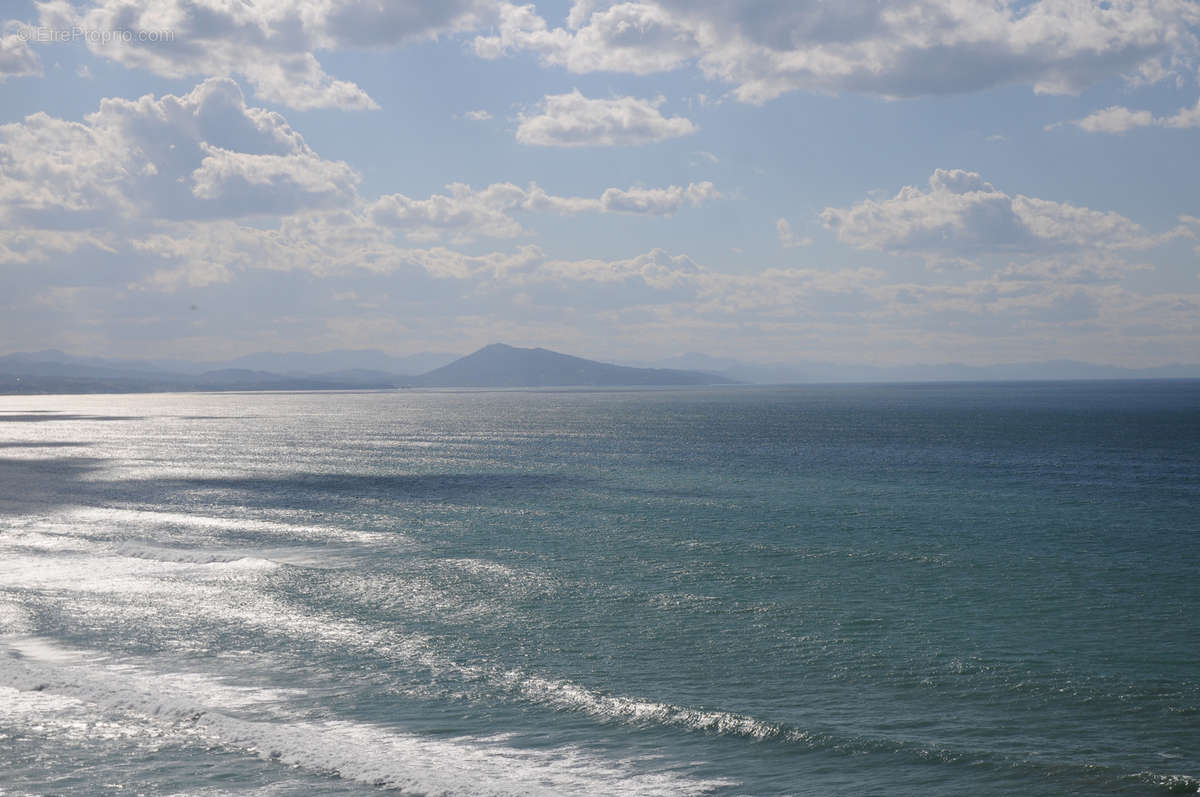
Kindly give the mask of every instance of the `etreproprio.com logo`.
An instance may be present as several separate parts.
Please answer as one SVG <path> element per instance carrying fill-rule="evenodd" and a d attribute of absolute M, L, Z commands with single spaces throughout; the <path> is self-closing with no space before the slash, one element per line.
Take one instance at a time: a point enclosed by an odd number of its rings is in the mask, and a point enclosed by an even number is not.
<path fill-rule="evenodd" d="M 91 29 L 77 26 L 70 28 L 59 28 L 40 26 L 27 26 L 16 32 L 22 40 L 33 43 L 64 43 L 84 41 L 90 44 L 133 43 L 160 43 L 173 42 L 176 38 L 173 30 Z"/>

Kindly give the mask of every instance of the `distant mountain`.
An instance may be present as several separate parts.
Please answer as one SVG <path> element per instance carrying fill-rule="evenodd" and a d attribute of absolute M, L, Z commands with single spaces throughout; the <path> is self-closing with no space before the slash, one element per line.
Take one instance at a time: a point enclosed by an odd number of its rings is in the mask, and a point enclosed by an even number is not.
<path fill-rule="evenodd" d="M 814 362 L 759 364 L 693 353 L 650 364 L 619 365 L 583 359 L 539 348 L 529 349 L 493 344 L 451 363 L 452 355 L 432 353 L 399 357 L 372 350 L 335 351 L 320 353 L 259 353 L 220 363 L 177 360 L 146 361 L 75 356 L 56 350 L 0 355 L 0 394 L 262 390 L 383 389 L 401 387 L 519 387 L 564 386 L 593 387 L 626 386 L 713 385 L 743 382 L 764 384 L 1112 379 L 1200 379 L 1200 365 L 1173 365 L 1128 369 L 1067 360 L 982 366 L 955 364 L 880 366 Z"/>
<path fill-rule="evenodd" d="M 640 366 L 685 368 L 721 374 L 739 381 L 762 384 L 876 382 L 1001 381 L 1009 381 L 1200 378 L 1200 364 L 1181 364 L 1140 368 L 1129 368 L 1066 360 L 974 366 L 954 363 L 920 365 L 884 366 L 806 361 L 790 363 L 753 363 L 695 353 L 647 363 L 636 363 Z"/>
<path fill-rule="evenodd" d="M 313 375 L 352 371 L 368 371 L 392 374 L 421 374 L 450 363 L 461 355 L 429 352 L 405 356 L 395 356 L 374 350 L 335 350 L 318 353 L 293 352 L 283 353 L 263 352 L 247 355 L 219 364 L 205 364 L 209 368 L 241 368 L 287 374 L 304 374 Z"/>
<path fill-rule="evenodd" d="M 519 348 L 497 343 L 485 347 L 454 362 L 412 380 L 413 386 L 436 387 L 648 386 L 732 384 L 734 380 L 702 372 L 659 368 L 637 368 L 594 361 L 559 353 L 542 348 Z"/>
<path fill-rule="evenodd" d="M 393 375 L 421 374 L 451 362 L 461 355 L 431 352 L 402 356 L 391 355 L 375 350 L 336 350 L 317 353 L 287 352 L 260 352 L 222 361 L 196 361 L 177 359 L 141 360 L 75 356 L 52 349 L 36 352 L 0 355 L 0 372 L 10 372 L 15 368 L 35 366 L 42 369 L 51 365 L 96 368 L 107 370 L 198 375 L 209 372 L 233 369 L 268 372 L 279 375 L 323 376 L 335 373 L 369 372 Z"/>
<path fill-rule="evenodd" d="M 301 390 L 393 388 L 407 381 L 409 377 L 383 372 L 360 370 L 346 370 L 322 374 L 283 374 L 244 368 L 226 368 L 206 369 L 203 364 L 184 362 L 185 368 L 170 371 L 153 362 L 74 357 L 54 350 L 44 352 L 12 354 L 0 357 L 0 393 L 109 393 L 229 390 Z"/>

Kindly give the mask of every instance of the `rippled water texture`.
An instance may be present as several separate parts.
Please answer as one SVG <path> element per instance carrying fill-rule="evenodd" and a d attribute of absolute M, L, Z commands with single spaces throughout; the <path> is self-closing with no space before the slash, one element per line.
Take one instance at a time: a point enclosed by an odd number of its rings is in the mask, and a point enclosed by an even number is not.
<path fill-rule="evenodd" d="M 1150 795 L 1197 792 L 1200 760 L 1200 382 L 703 389 L 699 391 L 227 394 L 0 398 L 0 793 L 364 794 L 392 788 L 418 794 Z"/>

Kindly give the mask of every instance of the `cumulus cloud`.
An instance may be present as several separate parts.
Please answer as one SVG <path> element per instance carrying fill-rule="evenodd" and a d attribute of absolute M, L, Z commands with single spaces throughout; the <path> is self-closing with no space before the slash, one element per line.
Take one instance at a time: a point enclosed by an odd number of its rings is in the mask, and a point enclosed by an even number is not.
<path fill-rule="evenodd" d="M 0 125 L 0 218 L 6 227 L 67 229 L 101 225 L 133 212 L 133 203 L 122 188 L 139 176 L 130 172 L 120 155 L 120 149 L 90 125 L 57 119 L 44 113 L 27 116 L 23 122 Z"/>
<path fill-rule="evenodd" d="M 532 182 L 526 189 L 510 183 L 498 183 L 476 190 L 465 184 L 447 185 L 448 194 L 437 194 L 425 199 L 413 199 L 401 194 L 385 195 L 370 205 L 368 212 L 374 223 L 402 230 L 413 241 L 430 241 L 445 237 L 460 243 L 482 237 L 503 238 L 520 236 L 527 233 L 511 214 L 520 211 L 566 214 L 587 213 L 622 213 L 646 215 L 670 215 L 686 205 L 695 206 L 722 196 L 710 181 L 663 188 L 607 188 L 599 198 L 554 196 Z"/>
<path fill-rule="evenodd" d="M 88 38 L 91 52 L 132 68 L 146 69 L 172 79 L 198 75 L 243 75 L 261 99 L 298 109 L 321 108 L 368 109 L 377 105 L 357 84 L 328 76 L 314 54 L 323 50 L 392 47 L 456 32 L 476 29 L 495 17 L 492 0 L 440 0 L 436 2 L 381 3 L 374 0 L 328 0 L 314 4 L 305 0 L 278 0 L 274 2 L 229 2 L 225 0 L 154 0 L 132 4 L 124 0 L 92 0 L 77 7 L 66 0 L 53 0 L 40 4 L 41 25 L 63 30 L 128 31 L 130 35 Z"/>
<path fill-rule="evenodd" d="M 42 73 L 40 60 L 30 47 L 23 36 L 14 33 L 7 35 L 0 35 L 0 82 L 11 77 L 36 76 Z"/>
<path fill-rule="evenodd" d="M 413 199 L 401 194 L 384 195 L 371 205 L 369 212 L 372 220 L 378 224 L 403 230 L 413 240 L 435 240 L 445 235 L 462 242 L 476 237 L 516 237 L 525 231 L 508 213 L 524 203 L 525 191 L 518 186 L 506 183 L 493 185 L 476 192 L 469 185 L 455 184 L 447 186 L 449 193 L 445 195 L 435 195 L 423 200 Z"/>
<path fill-rule="evenodd" d="M 1154 123 L 1153 115 L 1148 111 L 1132 111 L 1126 108 L 1118 106 L 1111 107 L 1095 112 L 1086 117 L 1075 122 L 1075 125 L 1088 132 L 1110 133 L 1117 134 L 1126 132 L 1134 128 L 1148 126 Z"/>
<path fill-rule="evenodd" d="M 637 146 L 692 134 L 698 129 L 690 120 L 679 116 L 665 117 L 659 109 L 665 100 L 661 97 L 651 100 L 628 97 L 605 99 L 590 99 L 575 90 L 566 94 L 546 96 L 537 113 L 522 114 L 516 134 L 517 142 L 533 146 L 581 147 L 614 146 Z"/>
<path fill-rule="evenodd" d="M 564 67 L 575 73 L 602 71 L 626 72 L 642 75 L 676 69 L 699 52 L 700 44 L 693 33 L 680 26 L 667 9 L 650 3 L 627 2 L 589 11 L 591 3 L 578 1 L 572 8 L 573 29 L 551 29 L 532 5 L 517 6 L 510 3 L 501 4 L 500 21 L 492 35 L 479 36 L 474 41 L 475 52 L 483 58 L 496 58 L 514 51 L 532 51 L 539 54 L 545 63 Z M 585 15 L 587 24 L 580 24 Z"/>
<path fill-rule="evenodd" d="M 1193 128 L 1200 127 L 1200 99 L 1196 104 L 1190 108 L 1186 107 L 1179 110 L 1176 114 L 1161 120 L 1161 124 L 1166 127 L 1177 128 Z"/>
<path fill-rule="evenodd" d="M 1195 106 L 1182 108 L 1172 116 L 1156 117 L 1148 110 L 1133 110 L 1120 106 L 1113 106 L 1093 113 L 1084 118 L 1070 123 L 1088 132 L 1096 133 L 1121 134 L 1135 128 L 1153 126 L 1172 128 L 1191 128 L 1200 127 L 1200 100 Z M 1051 129 L 1062 125 L 1057 124 L 1047 127 Z"/>
<path fill-rule="evenodd" d="M 287 214 L 311 208 L 345 205 L 354 199 L 358 176 L 346 163 L 326 161 L 311 153 L 297 153 L 282 155 L 235 152 L 205 144 L 202 148 L 205 154 L 200 166 L 191 173 L 193 183 L 192 194 L 199 199 L 220 204 L 222 215 Z"/>
<path fill-rule="evenodd" d="M 987 255 L 1033 255 L 1081 250 L 1094 251 L 1147 248 L 1179 233 L 1178 229 L 1159 236 L 1150 235 L 1139 224 L 1114 212 L 1104 212 L 1043 199 L 1004 193 L 972 171 L 937 169 L 930 178 L 928 190 L 906 185 L 893 199 L 878 201 L 869 199 L 847 208 L 827 208 L 819 215 L 826 227 L 836 233 L 839 240 L 858 248 L 919 255 L 931 263 L 968 262 Z"/>
<path fill-rule="evenodd" d="M 491 113 L 485 110 L 473 110 L 464 113 L 463 117 L 471 121 L 486 121 L 492 119 Z"/>
<path fill-rule="evenodd" d="M 671 70 L 693 61 L 707 77 L 733 84 L 737 98 L 758 104 L 792 90 L 853 91 L 895 97 L 976 91 L 1004 84 L 1025 83 L 1040 93 L 1075 93 L 1095 82 L 1121 73 L 1160 81 L 1193 64 L 1200 9 L 1188 0 L 1153 0 L 1149 2 L 1080 3 L 1061 0 L 990 2 L 986 0 L 914 0 L 884 4 L 870 0 L 830 3 L 819 0 L 753 0 L 736 4 L 714 0 L 575 0 L 565 28 L 552 28 L 529 6 L 503 5 L 497 29 L 474 40 L 476 53 L 489 59 L 517 50 L 535 51 L 543 62 L 577 72 L 609 71 L 639 74 Z"/>
<path fill-rule="evenodd" d="M 359 177 L 346 163 L 321 160 L 280 114 L 247 105 L 237 84 L 228 79 L 210 78 L 185 95 L 144 96 L 136 100 L 108 98 L 81 122 L 65 121 L 39 112 L 20 122 L 0 126 L 0 217 L 13 226 L 40 228 L 80 228 L 136 219 L 213 217 L 284 213 L 344 204 L 353 198 Z"/>
<path fill-rule="evenodd" d="M 605 189 L 600 200 L 601 208 L 606 212 L 618 212 L 657 215 L 668 215 L 674 213 L 685 204 L 696 206 L 721 196 L 711 182 L 692 183 L 685 187 L 673 186 L 663 189 L 654 189 L 640 188 L 624 190 L 613 188 Z"/>
<path fill-rule="evenodd" d="M 575 0 L 565 26 L 553 27 L 532 6 L 497 0 L 385 3 L 374 0 L 279 0 L 254 3 L 223 0 L 153 0 L 132 5 L 125 0 L 48 0 L 38 5 L 41 25 L 65 30 L 128 31 L 133 35 L 90 38 L 87 45 L 96 55 L 174 79 L 198 75 L 243 75 L 261 99 L 295 108 L 370 109 L 377 105 L 360 86 L 327 74 L 316 55 L 323 51 L 395 47 L 452 34 L 475 34 L 472 47 L 480 57 L 495 58 L 519 51 L 535 52 L 543 63 L 578 73 L 605 71 L 644 75 L 695 65 L 707 78 L 731 84 L 738 99 L 758 104 L 793 90 L 863 92 L 892 98 L 974 91 L 1017 82 L 1046 93 L 1073 93 L 1106 78 L 1122 74 L 1145 83 L 1194 73 L 1200 10 L 1192 0 L 1120 0 L 1108 4 L 1064 0 L 907 0 L 900 2 L 797 0 Z M 29 48 L 6 39 L 0 50 L 0 74 L 15 74 L 2 66 L 16 57 L 16 74 L 32 74 Z"/>

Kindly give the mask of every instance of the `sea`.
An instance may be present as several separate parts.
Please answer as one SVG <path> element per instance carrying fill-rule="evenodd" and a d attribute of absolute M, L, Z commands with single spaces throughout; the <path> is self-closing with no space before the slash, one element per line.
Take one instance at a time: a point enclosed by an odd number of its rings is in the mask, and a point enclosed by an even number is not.
<path fill-rule="evenodd" d="M 1194 795 L 1200 787 L 1200 381 L 958 384 L 833 385 L 627 390 L 422 391 L 25 396 L 0 397 L 0 793 L 7 795 L 921 795 Z"/>

